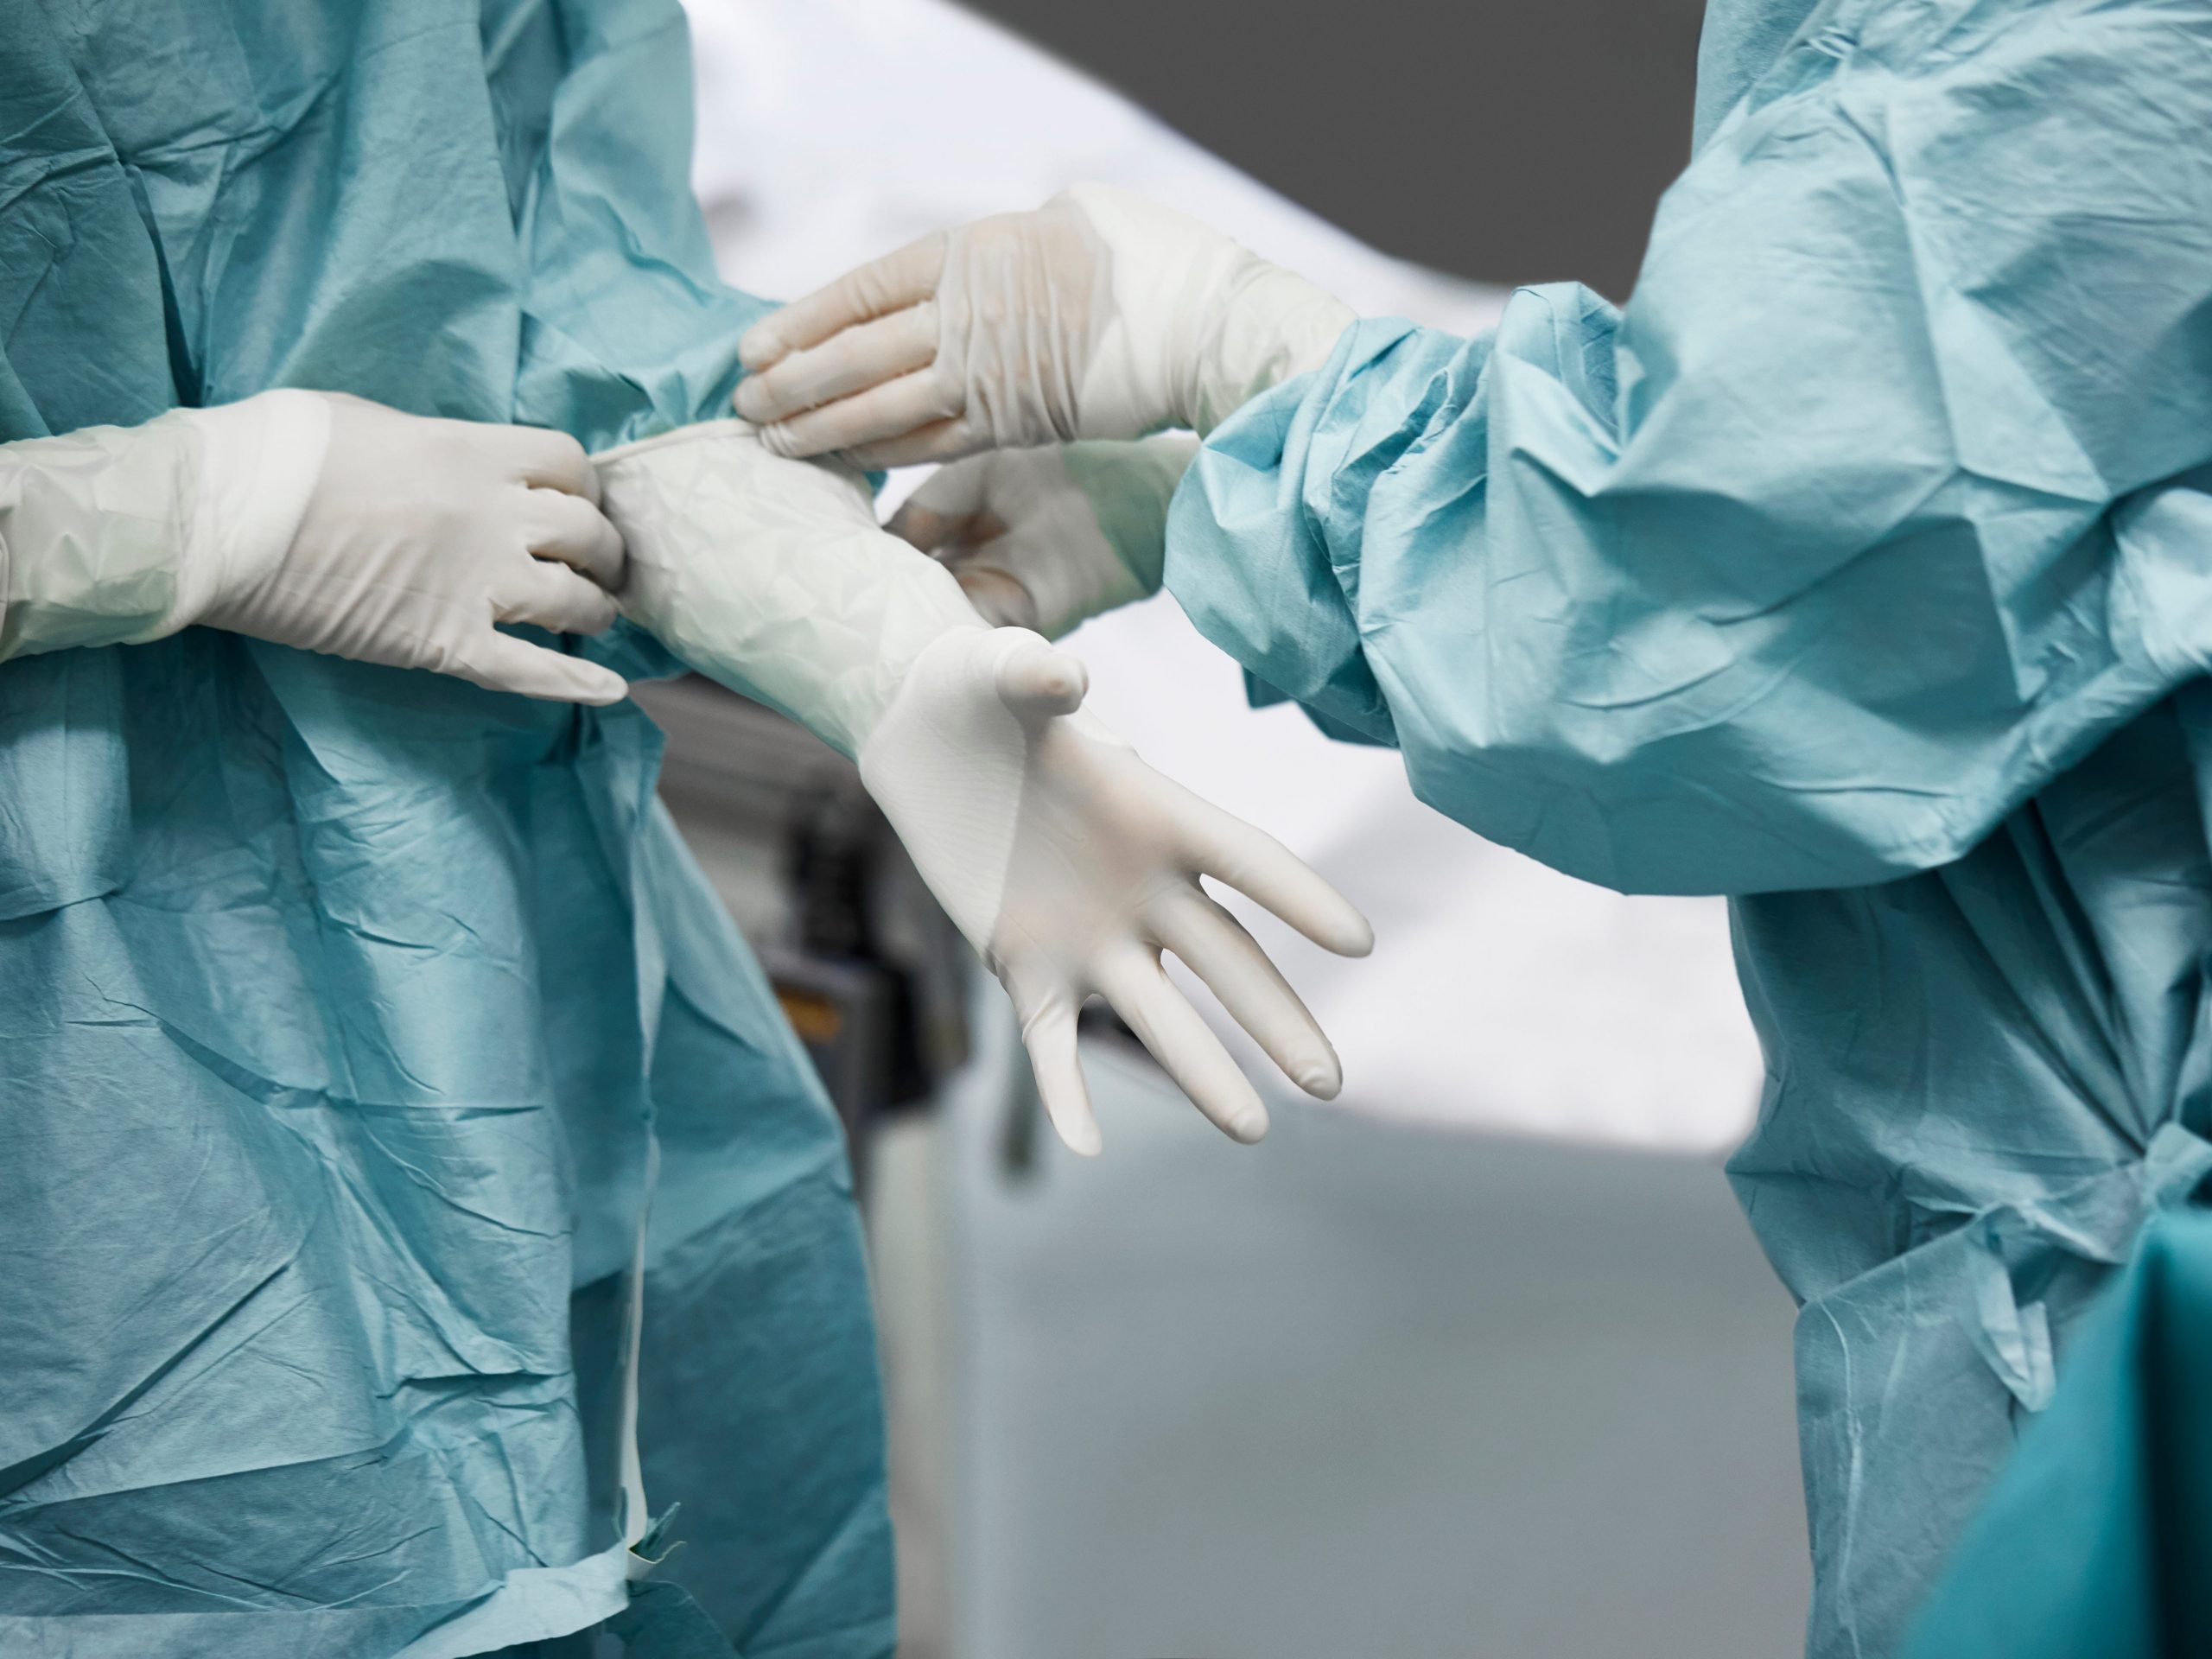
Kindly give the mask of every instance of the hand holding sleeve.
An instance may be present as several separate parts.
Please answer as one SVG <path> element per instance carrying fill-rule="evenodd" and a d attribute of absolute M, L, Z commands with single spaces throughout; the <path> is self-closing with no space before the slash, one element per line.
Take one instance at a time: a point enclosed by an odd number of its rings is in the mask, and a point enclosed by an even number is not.
<path fill-rule="evenodd" d="M 996 216 L 925 238 L 859 270 L 761 321 L 740 342 L 749 377 L 738 386 L 736 405 L 776 453 L 801 456 L 840 452 L 858 465 L 886 467 L 1085 439 L 1129 439 L 1171 427 L 1206 433 L 1250 397 L 1319 364 L 1353 316 L 1338 300 L 1193 219 L 1120 188 L 1087 184 L 1069 189 L 1033 212 Z"/>
<path fill-rule="evenodd" d="M 486 686 L 544 697 L 606 704 L 626 695 L 623 680 L 605 668 L 499 631 L 498 622 L 531 623 L 558 632 L 597 632 L 610 625 L 623 562 L 620 540 L 596 507 L 596 480 L 580 445 L 563 433 L 416 416 L 346 396 L 279 390 L 219 408 L 175 410 L 139 428 L 99 428 L 0 448 L 0 658 L 80 645 L 151 641 L 196 624 L 365 662 L 450 673 Z"/>

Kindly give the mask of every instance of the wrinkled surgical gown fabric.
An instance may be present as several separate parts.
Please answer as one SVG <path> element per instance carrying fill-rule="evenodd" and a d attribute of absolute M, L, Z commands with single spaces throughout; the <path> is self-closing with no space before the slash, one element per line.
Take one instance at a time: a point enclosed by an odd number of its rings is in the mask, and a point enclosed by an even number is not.
<path fill-rule="evenodd" d="M 1567 284 L 1516 292 L 1493 334 L 1466 340 L 1388 321 L 1355 324 L 1324 368 L 1251 403 L 1210 440 L 1173 507 L 1166 582 L 1208 636 L 1332 727 L 1398 745 L 1418 793 L 1478 831 L 1575 874 L 1632 892 L 1730 893 L 1742 977 L 1768 1062 L 1761 1121 L 1731 1168 L 1752 1224 L 1796 1296 L 1802 1446 L 1817 1578 L 1808 1646 L 1821 1658 L 1894 1653 L 1910 1611 L 2028 1415 L 2044 1406 L 2069 1325 L 2155 1208 L 2188 1198 L 2212 1163 L 2212 1043 L 2204 977 L 2212 906 L 2212 0 L 1841 0 L 1816 7 L 1732 2 L 1708 16 L 1695 156 L 1662 203 L 1636 293 L 1624 309 Z"/>
<path fill-rule="evenodd" d="M 2212 1217 L 2189 1213 L 2154 1220 L 2112 1297 L 2085 1322 L 2049 1410 L 2032 1425 L 1916 1623 L 1909 1652 L 1916 1659 L 2190 1659 L 2212 1647 Z"/>
<path fill-rule="evenodd" d="M 752 1659 L 873 1659 L 891 1650 L 889 1559 L 870 1314 L 839 1131 L 763 979 L 652 798 L 658 737 L 633 707 L 585 711 L 193 630 L 149 646 L 58 652 L 0 668 L 0 1653 L 114 1659 L 424 1659 L 561 1637 L 625 1607 L 621 1478 L 632 1261 L 643 1256 L 635 1408 L 645 1501 L 683 1545 L 667 1567 Z M 289 385 L 346 390 L 424 413 L 563 427 L 594 448 L 723 409 L 737 336 L 759 308 L 715 284 L 688 180 L 689 54 L 673 1 L 390 0 L 365 7 L 208 0 L 0 1 L 0 438 L 25 438 Z M 632 673 L 667 666 L 648 640 L 606 646 Z"/>

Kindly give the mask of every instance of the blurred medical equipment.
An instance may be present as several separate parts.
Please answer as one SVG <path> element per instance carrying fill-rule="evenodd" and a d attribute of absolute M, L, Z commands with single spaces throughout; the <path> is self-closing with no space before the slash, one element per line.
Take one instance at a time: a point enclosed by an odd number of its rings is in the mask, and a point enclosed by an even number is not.
<path fill-rule="evenodd" d="M 845 1124 L 857 1180 L 862 1184 L 873 1120 L 921 1101 L 965 1054 L 965 1033 L 960 1021 L 947 1022 L 951 1041 L 934 1047 L 925 1041 L 918 976 L 898 966 L 885 949 L 876 916 L 876 893 L 895 841 L 863 791 L 826 782 L 798 802 L 785 844 L 785 881 L 791 897 L 793 924 L 787 936 L 755 945 L 779 997 Z M 961 963 L 947 952 L 929 963 L 933 981 L 957 980 Z M 949 927 L 943 931 L 965 955 L 964 944 Z"/>
<path fill-rule="evenodd" d="M 699 675 L 639 684 L 633 695 L 668 737 L 659 791 L 762 963 L 782 1008 L 807 1051 L 845 1127 L 858 1178 L 865 1179 L 874 1130 L 884 1119 L 925 1104 L 969 1057 L 972 952 L 927 891 L 849 760 L 788 719 Z"/>
<path fill-rule="evenodd" d="M 494 630 L 494 622 L 532 622 L 556 632 L 599 633 L 613 624 L 622 559 L 620 540 L 595 508 L 597 483 L 581 446 L 565 434 L 416 416 L 348 397 L 279 390 L 213 409 L 175 410 L 138 427 L 99 426 L 0 445 L 0 658 L 78 646 L 148 643 L 196 624 L 365 662 L 439 670 L 493 689 L 604 704 L 624 696 L 622 677 L 605 667 Z"/>
<path fill-rule="evenodd" d="M 1789 1307 L 1710 1163 L 1352 1118 L 1279 1099 L 1268 1140 L 1252 1150 L 1220 1144 L 1128 1039 L 1089 1032 L 1084 1062 L 1114 1136 L 1111 1157 L 1080 1161 L 1046 1133 L 1010 1010 L 950 929 L 880 819 L 860 835 L 865 906 L 887 969 L 926 1000 L 917 1028 L 944 1065 L 926 1115 L 870 1113 L 861 1133 L 893 1438 L 903 1653 L 915 1659 L 1024 1659 L 1039 1652 L 1249 1652 L 1325 1659 L 1370 1644 L 1391 1656 L 1474 1648 L 1501 1656 L 1633 1650 L 1656 1659 L 1772 1659 L 1802 1630 L 1805 1549 L 1789 1410 Z M 784 873 L 828 794 L 874 817 L 850 761 L 767 709 L 696 677 L 638 689 L 671 742 L 661 790 L 804 1033 L 823 1007 L 808 992 L 823 969 L 789 944 L 813 899 Z"/>
<path fill-rule="evenodd" d="M 858 764 L 861 776 L 949 916 L 1001 977 L 1020 1019 L 1048 1113 L 1071 1147 L 1093 1153 L 1100 1143 L 1076 1053 L 1077 1014 L 1086 995 L 1104 995 L 1205 1113 L 1236 1139 L 1258 1140 L 1267 1120 L 1258 1096 L 1159 964 L 1165 948 L 1208 985 L 1287 1075 L 1313 1094 L 1333 1095 L 1341 1080 L 1334 1053 L 1295 995 L 1236 921 L 1202 893 L 1198 876 L 1214 874 L 1338 954 L 1364 954 L 1372 939 L 1357 912 L 1278 843 L 1160 776 L 1082 708 L 1083 668 L 1032 632 L 984 626 L 950 574 L 878 527 L 867 482 L 855 473 L 775 457 L 740 423 L 691 426 L 597 457 L 607 511 L 632 550 L 623 608 L 696 667 L 789 715 Z"/>

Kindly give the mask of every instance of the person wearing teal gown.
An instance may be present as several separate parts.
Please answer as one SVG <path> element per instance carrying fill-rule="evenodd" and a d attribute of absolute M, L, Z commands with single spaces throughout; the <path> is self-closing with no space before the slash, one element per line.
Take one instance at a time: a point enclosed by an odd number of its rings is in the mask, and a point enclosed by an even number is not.
<path fill-rule="evenodd" d="M 1802 1447 L 1815 1579 L 1807 1644 L 1815 1659 L 1890 1656 L 2023 1428 L 2047 1406 L 2077 1320 L 2158 1211 L 2198 1201 L 2212 1165 L 2212 6 L 2204 0 L 1710 0 L 1700 48 L 1693 156 L 1660 205 L 1634 290 L 1620 306 L 1568 282 L 1520 289 L 1474 337 L 1368 317 L 1168 209 L 1096 185 L 923 240 L 802 299 L 749 333 L 738 405 L 780 454 L 838 451 L 874 465 L 967 455 L 912 498 L 902 528 L 1058 627 L 1164 581 L 1201 632 L 1244 666 L 1261 701 L 1294 699 L 1330 733 L 1397 747 L 1415 793 L 1473 830 L 1570 874 L 1626 892 L 1728 895 L 1740 976 L 1766 1059 L 1760 1116 L 1729 1170 L 1753 1229 L 1794 1296 Z M 1434 140 L 1403 162 L 1453 213 L 1459 177 L 1516 161 L 1454 149 L 1453 111 L 1437 110 Z M 1113 448 L 1177 425 L 1205 439 L 1186 469 Z"/>
<path fill-rule="evenodd" d="M 389 1659 L 517 1649 L 585 1652 L 605 1619 L 641 1655 L 735 1648 L 759 1659 L 878 1659 L 893 1649 L 892 1584 L 874 1354 L 863 1262 L 840 1130 L 762 976 L 653 798 L 659 737 L 635 705 L 585 709 L 194 627 L 150 644 L 56 651 L 0 664 L 0 1651 L 86 1658 Z M 594 449 L 722 410 L 738 372 L 734 340 L 765 308 L 718 282 L 689 183 L 690 66 L 676 0 L 384 0 L 378 4 L 0 0 L 0 444 L 233 402 L 275 386 L 351 392 L 412 413 L 557 429 Z M 634 677 L 676 665 L 632 630 L 579 648 Z"/>
<path fill-rule="evenodd" d="M 2212 1537 L 2212 1417 L 2204 1408 L 2212 1389 L 2212 1216 L 2186 1211 L 2154 1218 L 2126 1269 L 2082 1325 L 2050 1408 L 2032 1426 L 1954 1553 L 1913 1630 L 1909 1659 L 2179 1659 L 2212 1650 L 2212 1584 L 2203 1570 Z"/>

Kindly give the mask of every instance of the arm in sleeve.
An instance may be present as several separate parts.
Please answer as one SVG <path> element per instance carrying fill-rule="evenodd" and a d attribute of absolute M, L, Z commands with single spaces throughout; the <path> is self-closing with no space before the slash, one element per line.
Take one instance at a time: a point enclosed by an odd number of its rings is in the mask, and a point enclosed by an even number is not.
<path fill-rule="evenodd" d="M 1465 341 L 1392 321 L 1356 325 L 1320 371 L 1254 401 L 1211 438 L 1172 512 L 1166 581 L 1201 628 L 1262 680 L 1338 725 L 1399 745 L 1421 797 L 1483 834 L 1577 875 L 1631 891 L 1736 893 L 1869 883 L 1951 861 L 2104 736 L 2204 668 L 2212 643 L 2212 4 L 1890 3 L 1833 3 L 1728 117 L 1662 205 L 1640 283 L 1624 312 L 1572 285 L 1520 291 L 1492 335 Z"/>
<path fill-rule="evenodd" d="M 984 627 L 949 569 L 878 526 L 867 480 L 839 464 L 789 461 L 766 452 L 754 430 L 736 421 L 696 424 L 595 456 L 606 513 L 621 533 L 628 556 L 622 610 L 684 664 L 785 714 L 848 756 L 856 756 L 918 656 L 947 632 Z"/>
<path fill-rule="evenodd" d="M 203 613 L 233 573 L 263 569 L 286 552 L 321 466 L 329 420 L 320 398 L 283 391 L 213 409 L 175 410 L 138 427 L 94 426 L 66 435 L 0 444 L 0 660 L 64 648 L 151 641 L 182 628 Z"/>

